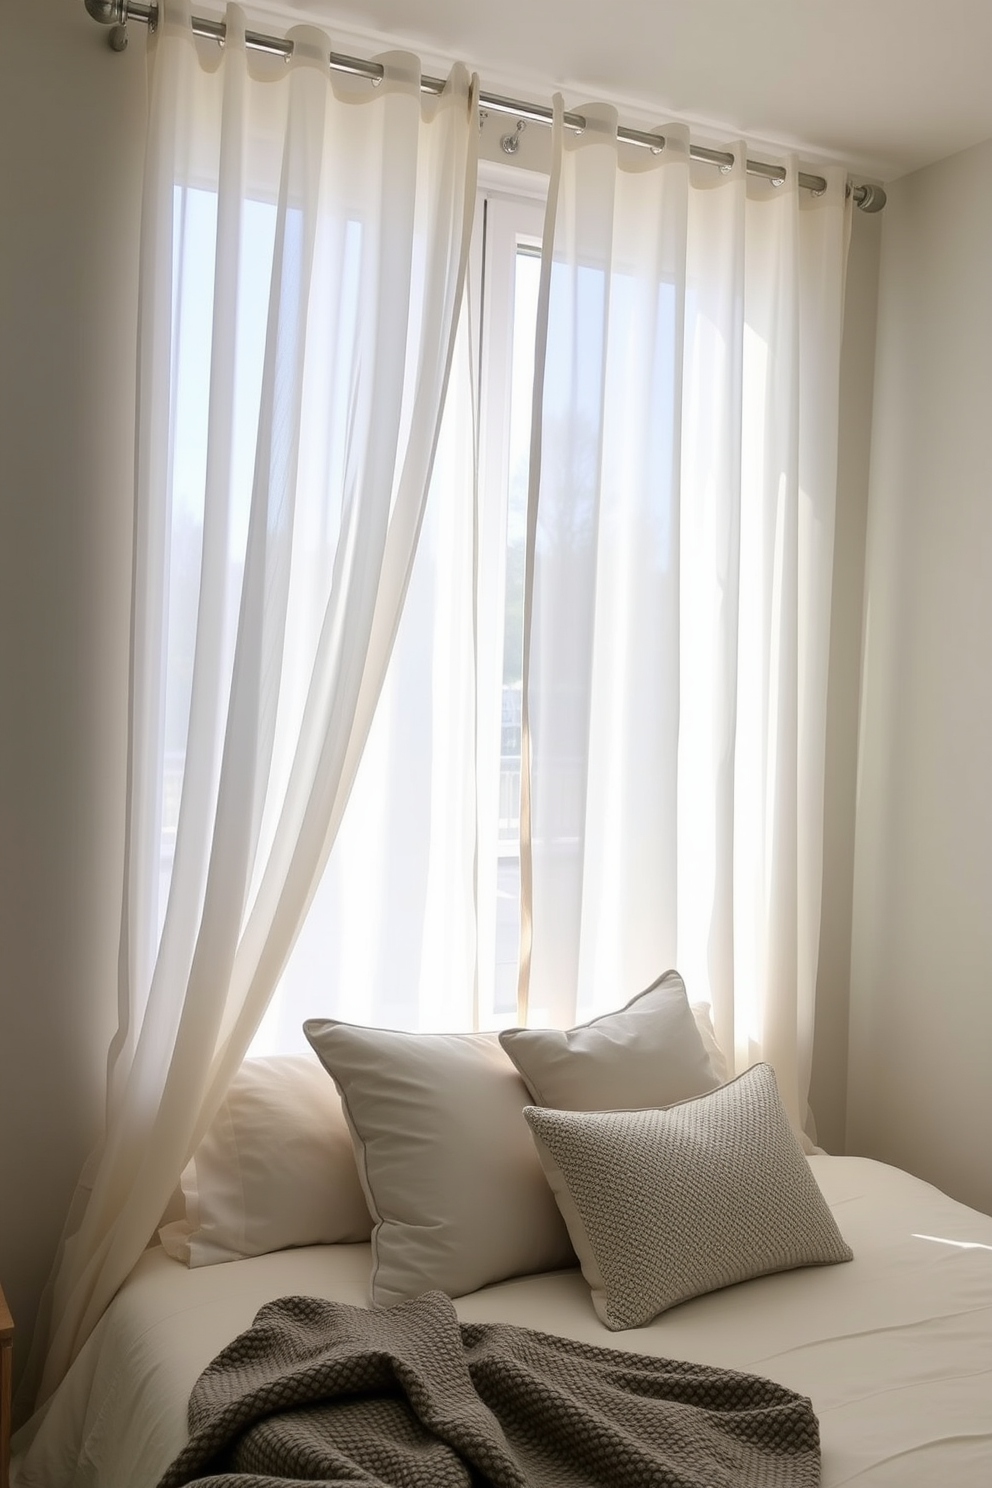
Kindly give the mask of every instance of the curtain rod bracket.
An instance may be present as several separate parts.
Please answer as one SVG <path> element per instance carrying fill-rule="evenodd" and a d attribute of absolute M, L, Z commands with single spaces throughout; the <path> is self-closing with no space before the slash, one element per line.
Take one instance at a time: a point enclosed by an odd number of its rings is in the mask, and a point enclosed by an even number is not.
<path fill-rule="evenodd" d="M 500 143 L 501 149 L 508 155 L 515 155 L 519 149 L 520 135 L 526 127 L 526 121 L 518 118 L 515 130 L 501 136 Z"/>

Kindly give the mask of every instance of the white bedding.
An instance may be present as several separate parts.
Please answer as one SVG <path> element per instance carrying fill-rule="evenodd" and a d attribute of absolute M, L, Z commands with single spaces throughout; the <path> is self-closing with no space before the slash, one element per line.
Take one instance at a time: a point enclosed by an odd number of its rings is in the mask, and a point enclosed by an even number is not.
<path fill-rule="evenodd" d="M 610 1334 L 593 1313 L 588 1288 L 578 1270 L 514 1279 L 461 1298 L 456 1304 L 461 1319 L 506 1321 L 614 1348 L 721 1365 L 759 1373 L 810 1396 L 821 1424 L 824 1488 L 988 1488 L 992 1481 L 992 1217 L 970 1210 L 899 1170 L 866 1159 L 811 1157 L 812 1169 L 856 1257 L 850 1264 L 789 1272 L 741 1284 L 674 1308 L 646 1328 Z M 364 1305 L 370 1271 L 368 1245 L 318 1246 L 189 1270 L 156 1248 L 146 1252 L 60 1389 L 32 1443 L 15 1440 L 13 1488 L 151 1488 L 184 1442 L 186 1401 L 198 1374 L 223 1345 L 249 1324 L 263 1302 L 279 1295 L 302 1292 Z"/>

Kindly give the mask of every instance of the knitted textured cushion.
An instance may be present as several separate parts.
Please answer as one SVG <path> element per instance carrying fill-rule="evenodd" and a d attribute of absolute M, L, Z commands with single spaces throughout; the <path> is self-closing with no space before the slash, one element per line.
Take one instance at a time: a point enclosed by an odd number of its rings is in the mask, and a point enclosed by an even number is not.
<path fill-rule="evenodd" d="M 834 1264 L 852 1258 L 789 1124 L 770 1065 L 758 1065 L 713 1092 L 665 1109 L 575 1112 L 528 1106 L 524 1112 L 602 1322 L 615 1331 L 640 1326 L 679 1302 L 740 1281 L 802 1266 Z"/>

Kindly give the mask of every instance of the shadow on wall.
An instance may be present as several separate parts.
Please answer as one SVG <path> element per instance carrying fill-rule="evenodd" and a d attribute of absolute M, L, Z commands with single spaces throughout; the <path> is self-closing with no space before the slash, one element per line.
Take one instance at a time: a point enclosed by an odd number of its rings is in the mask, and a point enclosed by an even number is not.
<path fill-rule="evenodd" d="M 0 1274 L 17 1327 L 13 1364 L 18 1375 L 78 1172 L 102 1122 L 107 1048 L 115 1023 L 125 744 L 137 253 L 145 98 L 143 27 L 124 58 L 113 54 L 78 0 L 47 0 L 42 4 L 0 6 L 0 153 L 6 198 L 0 306 L 0 610 L 0 921 Z"/>

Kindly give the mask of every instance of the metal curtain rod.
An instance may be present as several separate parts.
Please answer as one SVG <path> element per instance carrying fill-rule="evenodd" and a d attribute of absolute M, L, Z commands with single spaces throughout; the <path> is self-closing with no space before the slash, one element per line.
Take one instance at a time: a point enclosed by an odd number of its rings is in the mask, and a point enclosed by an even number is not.
<path fill-rule="evenodd" d="M 94 20 L 111 27 L 109 41 L 114 50 L 123 51 L 127 44 L 126 22 L 131 19 L 144 23 L 154 30 L 158 20 L 158 4 L 139 3 L 135 0 L 84 0 L 87 11 Z M 479 92 L 480 108 L 543 124 L 551 124 L 554 114 L 550 107 L 492 94 Z M 380 63 L 331 52 L 331 69 L 380 81 L 385 71 Z M 246 29 L 244 42 L 248 48 L 289 59 L 293 52 L 293 41 Z M 862 210 L 872 213 L 882 210 L 886 202 L 886 194 L 880 186 L 862 184 L 847 187 L 855 203 Z M 663 135 L 619 126 L 616 134 L 619 140 L 659 152 L 667 143 Z M 692 159 L 728 169 L 736 162 L 733 153 L 690 144 L 689 154 Z M 226 36 L 225 22 L 190 16 L 194 35 L 224 43 Z M 786 175 L 780 166 L 747 159 L 747 173 L 781 185 Z M 823 192 L 828 184 L 822 176 L 799 172 L 798 185 L 815 193 Z M 443 91 L 446 80 L 425 75 L 421 79 L 421 91 L 436 95 Z M 580 113 L 565 112 L 562 119 L 567 127 L 580 131 L 586 127 L 586 120 Z"/>

